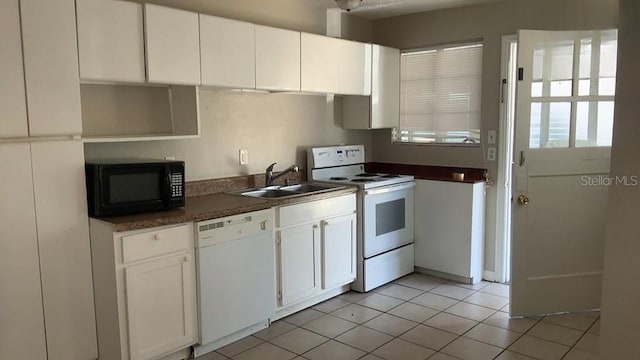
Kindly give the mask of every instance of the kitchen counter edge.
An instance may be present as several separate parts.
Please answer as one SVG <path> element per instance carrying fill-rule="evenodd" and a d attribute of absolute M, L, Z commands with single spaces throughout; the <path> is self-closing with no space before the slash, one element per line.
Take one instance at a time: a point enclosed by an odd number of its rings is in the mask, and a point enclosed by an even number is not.
<path fill-rule="evenodd" d="M 319 193 L 298 196 L 290 198 L 270 199 L 263 199 L 227 193 L 218 193 L 187 198 L 185 206 L 178 209 L 156 212 L 113 217 L 92 218 L 92 220 L 98 220 L 107 224 L 112 227 L 114 232 L 121 232 L 200 221 L 214 219 L 282 206 L 320 200 L 350 194 L 357 192 L 357 187 L 339 187 L 333 190 Z"/>

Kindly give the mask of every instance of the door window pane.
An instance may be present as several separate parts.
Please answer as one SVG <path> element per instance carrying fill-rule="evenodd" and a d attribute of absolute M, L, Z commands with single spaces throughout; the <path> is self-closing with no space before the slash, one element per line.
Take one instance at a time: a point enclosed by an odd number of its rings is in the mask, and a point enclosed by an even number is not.
<path fill-rule="evenodd" d="M 405 228 L 405 198 L 376 204 L 376 236 L 378 236 Z"/>
<path fill-rule="evenodd" d="M 600 83 L 598 94 L 602 96 L 607 95 L 615 95 L 615 82 L 617 59 L 617 33 L 613 30 L 608 32 L 603 32 L 601 40 L 600 49 L 599 83 Z"/>
<path fill-rule="evenodd" d="M 531 104 L 530 131 L 530 137 L 529 148 L 565 148 L 569 145 L 571 102 L 535 102 Z"/>
<path fill-rule="evenodd" d="M 612 140 L 613 119 L 614 111 L 614 101 L 602 101 L 598 102 L 577 102 L 576 132 L 575 147 L 611 146 Z"/>
<path fill-rule="evenodd" d="M 544 44 L 534 50 L 532 81 L 532 87 L 531 92 L 533 97 L 548 96 L 571 96 L 572 92 L 573 64 L 573 54 L 574 46 L 573 42 L 564 41 L 562 42 Z"/>

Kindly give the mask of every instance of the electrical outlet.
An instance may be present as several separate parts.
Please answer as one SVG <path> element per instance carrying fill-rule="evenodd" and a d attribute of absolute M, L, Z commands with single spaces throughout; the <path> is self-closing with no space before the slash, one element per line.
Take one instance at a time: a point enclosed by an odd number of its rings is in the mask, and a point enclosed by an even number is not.
<path fill-rule="evenodd" d="M 248 156 L 248 150 L 244 149 L 240 149 L 239 152 L 239 164 L 242 165 L 248 165 L 249 161 Z"/>
<path fill-rule="evenodd" d="M 496 155 L 497 151 L 496 147 L 489 147 L 488 149 L 487 160 L 490 161 L 496 161 Z"/>
<path fill-rule="evenodd" d="M 488 133 L 488 138 L 487 140 L 488 144 L 496 144 L 496 140 L 497 134 L 495 130 L 489 130 Z"/>

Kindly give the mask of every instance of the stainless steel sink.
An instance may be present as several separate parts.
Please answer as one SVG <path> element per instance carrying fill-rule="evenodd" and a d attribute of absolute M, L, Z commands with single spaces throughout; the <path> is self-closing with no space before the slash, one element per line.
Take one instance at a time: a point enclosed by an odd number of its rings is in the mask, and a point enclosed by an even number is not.
<path fill-rule="evenodd" d="M 326 184 L 307 183 L 292 185 L 284 186 L 272 186 L 261 188 L 255 188 L 242 190 L 234 193 L 235 194 L 239 194 L 245 196 L 273 199 L 278 198 L 286 198 L 307 195 L 329 191 L 341 188 L 343 187 L 341 186 Z"/>
<path fill-rule="evenodd" d="M 280 187 L 280 190 L 295 191 L 295 192 L 304 193 L 322 192 L 323 191 L 332 190 L 336 188 L 336 186 L 316 184 L 306 183 L 304 184 L 300 184 Z"/>
<path fill-rule="evenodd" d="M 286 190 L 276 189 L 255 189 L 257 190 L 252 190 L 240 193 L 241 195 L 248 196 L 266 198 L 279 198 L 283 197 L 300 195 L 300 193 L 298 192 Z"/>

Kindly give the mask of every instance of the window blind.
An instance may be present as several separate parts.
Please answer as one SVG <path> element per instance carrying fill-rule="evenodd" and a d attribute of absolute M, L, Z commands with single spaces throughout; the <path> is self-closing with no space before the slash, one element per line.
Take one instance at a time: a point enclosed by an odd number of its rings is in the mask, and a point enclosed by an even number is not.
<path fill-rule="evenodd" d="M 395 130 L 394 140 L 400 142 L 429 143 L 475 143 L 480 141 L 481 80 L 482 72 L 482 44 L 468 44 L 417 51 L 409 51 L 401 53 L 400 118 L 399 127 Z"/>

